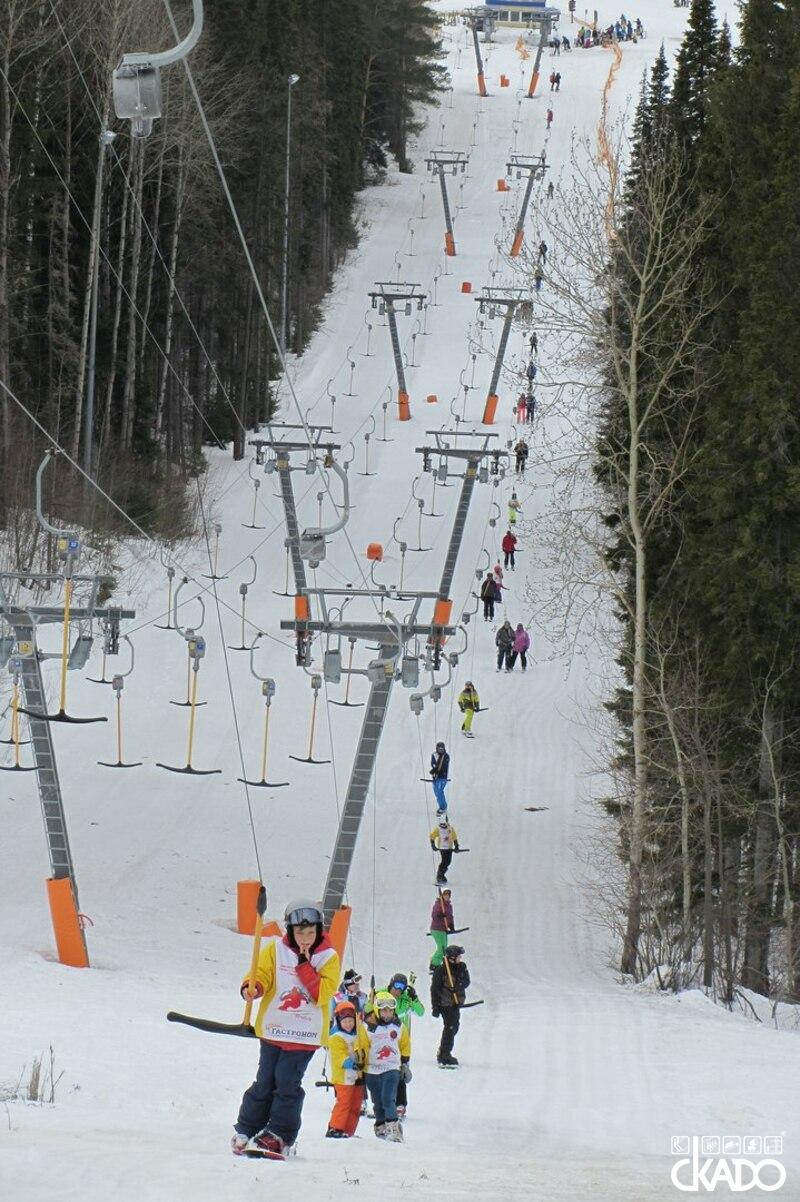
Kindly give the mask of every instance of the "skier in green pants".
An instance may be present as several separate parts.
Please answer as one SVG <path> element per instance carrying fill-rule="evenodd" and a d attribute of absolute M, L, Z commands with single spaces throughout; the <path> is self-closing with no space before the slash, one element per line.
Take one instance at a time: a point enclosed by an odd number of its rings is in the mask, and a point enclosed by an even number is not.
<path fill-rule="evenodd" d="M 447 888 L 440 891 L 439 895 L 434 903 L 431 914 L 430 933 L 434 940 L 435 949 L 430 962 L 430 969 L 432 970 L 442 963 L 445 950 L 447 946 L 449 933 L 453 931 L 455 926 L 453 908 L 451 902 L 451 890 Z"/>

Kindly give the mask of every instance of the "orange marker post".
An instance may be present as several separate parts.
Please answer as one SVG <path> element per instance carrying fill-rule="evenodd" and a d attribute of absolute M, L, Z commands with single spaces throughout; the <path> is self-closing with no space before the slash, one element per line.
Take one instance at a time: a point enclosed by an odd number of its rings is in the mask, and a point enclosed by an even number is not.
<path fill-rule="evenodd" d="M 68 876 L 61 878 L 48 878 L 47 883 L 47 890 L 59 962 L 68 966 L 79 968 L 89 968 L 89 962 L 84 933 L 78 912 L 71 880 Z"/>

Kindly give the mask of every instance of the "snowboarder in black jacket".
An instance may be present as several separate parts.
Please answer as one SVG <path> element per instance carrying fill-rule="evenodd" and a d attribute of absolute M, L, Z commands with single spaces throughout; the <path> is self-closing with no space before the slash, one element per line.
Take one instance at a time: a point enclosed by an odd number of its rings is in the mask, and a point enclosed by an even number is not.
<path fill-rule="evenodd" d="M 431 756 L 431 766 L 430 773 L 432 778 L 433 788 L 437 804 L 437 813 L 441 814 L 445 812 L 447 808 L 445 793 L 446 784 L 449 778 L 449 772 L 450 758 L 443 742 L 437 742 L 435 751 Z"/>
<path fill-rule="evenodd" d="M 470 984 L 470 977 L 467 967 L 461 959 L 464 953 L 464 948 L 454 944 L 446 948 L 443 962 L 434 968 L 431 980 L 431 1009 L 433 1017 L 441 1017 L 443 1021 L 443 1029 L 437 1057 L 438 1064 L 442 1066 L 458 1066 L 458 1061 L 452 1054 L 455 1037 L 460 1025 L 460 1009 L 465 1001 L 466 991 Z"/>

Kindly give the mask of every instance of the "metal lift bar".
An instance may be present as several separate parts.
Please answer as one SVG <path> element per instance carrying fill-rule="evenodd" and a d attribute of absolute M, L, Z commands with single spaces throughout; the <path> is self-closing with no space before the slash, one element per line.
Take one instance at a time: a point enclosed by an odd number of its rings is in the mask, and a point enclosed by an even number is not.
<path fill-rule="evenodd" d="M 397 316 L 395 302 L 403 302 L 409 309 L 412 302 L 416 304 L 418 311 L 422 310 L 426 294 L 422 292 L 417 284 L 402 282 L 394 283 L 383 281 L 376 281 L 374 290 L 368 293 L 373 308 L 377 308 L 380 303 L 387 318 L 396 370 L 399 394 L 407 399 L 407 389 L 397 327 Z"/>

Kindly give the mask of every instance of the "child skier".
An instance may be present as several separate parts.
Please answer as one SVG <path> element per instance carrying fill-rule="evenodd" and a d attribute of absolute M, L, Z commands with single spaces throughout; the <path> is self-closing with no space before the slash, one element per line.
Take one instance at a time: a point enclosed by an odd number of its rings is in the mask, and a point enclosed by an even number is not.
<path fill-rule="evenodd" d="M 410 1035 L 411 1029 L 411 1014 L 422 1017 L 425 1012 L 424 1006 L 420 1000 L 413 985 L 403 973 L 395 973 L 392 977 L 386 990 L 395 998 L 397 1016 Z M 396 1099 L 398 1119 L 402 1120 L 406 1117 L 408 1103 L 407 1094 L 407 1082 L 401 1074 Z"/>
<path fill-rule="evenodd" d="M 257 1153 L 273 1159 L 285 1159 L 299 1132 L 304 1094 L 300 1083 L 317 1046 L 328 1044 L 330 1002 L 340 977 L 339 957 L 323 931 L 324 914 L 316 902 L 300 900 L 288 904 L 284 916 L 286 935 L 269 937 L 261 951 L 254 981 L 245 978 L 240 991 L 249 999 L 261 998 L 254 1026 L 261 1047 L 257 1078 L 243 1096 L 231 1144 L 234 1154 Z"/>
<path fill-rule="evenodd" d="M 402 1130 L 397 1115 L 396 1099 L 398 1086 L 401 1077 L 407 1084 L 412 1078 L 410 1067 L 411 1042 L 408 1030 L 396 1015 L 396 999 L 387 991 L 378 991 L 375 996 L 373 1010 L 368 1013 L 356 1039 L 356 1052 L 360 1054 L 374 1111 L 376 1136 L 395 1142 L 403 1142 Z"/>
<path fill-rule="evenodd" d="M 455 926 L 454 912 L 451 900 L 451 891 L 449 887 L 441 890 L 432 908 L 430 926 L 430 933 L 434 941 L 435 947 L 429 966 L 431 970 L 441 964 L 448 941 L 448 934 L 454 930 Z"/>
<path fill-rule="evenodd" d="M 448 808 L 445 793 L 446 783 L 448 783 L 450 758 L 443 742 L 437 742 L 435 751 L 431 757 L 431 774 L 434 792 L 437 804 L 437 810 L 438 814 L 444 814 Z"/>
<path fill-rule="evenodd" d="M 326 1138 L 348 1138 L 354 1135 L 357 1127 L 365 1094 L 362 1075 L 359 1068 L 355 1052 L 359 1021 L 356 1008 L 351 1001 L 341 1001 L 335 1006 L 334 1023 L 329 1038 L 329 1049 L 331 1072 L 330 1080 L 334 1086 L 336 1101 L 330 1117 Z"/>
<path fill-rule="evenodd" d="M 470 977 L 466 966 L 461 959 L 465 949 L 457 945 L 451 945 L 445 950 L 443 962 L 434 969 L 431 980 L 431 1010 L 433 1017 L 442 1017 L 443 1027 L 437 1058 L 438 1065 L 448 1067 L 456 1067 L 459 1062 L 452 1054 L 455 1037 L 460 1027 L 460 1008 L 464 1005 L 466 990 L 470 984 Z"/>
<path fill-rule="evenodd" d="M 429 838 L 432 850 L 440 852 L 440 863 L 436 879 L 436 885 L 445 884 L 447 879 L 446 875 L 451 863 L 454 852 L 458 852 L 459 848 L 457 832 L 445 817 L 431 830 Z"/>
<path fill-rule="evenodd" d="M 464 719 L 461 729 L 465 736 L 472 738 L 474 736 L 471 730 L 472 722 L 474 715 L 480 708 L 479 697 L 475 688 L 471 681 L 467 681 L 463 690 L 458 698 L 459 708 L 464 715 Z"/>
<path fill-rule="evenodd" d="M 363 1018 L 366 1001 L 366 994 L 358 988 L 362 978 L 354 969 L 350 969 L 345 972 L 339 989 L 332 1000 L 332 1015 L 335 1011 L 336 1005 L 341 1002 L 349 1002 L 354 1005 L 359 1018 Z"/>

